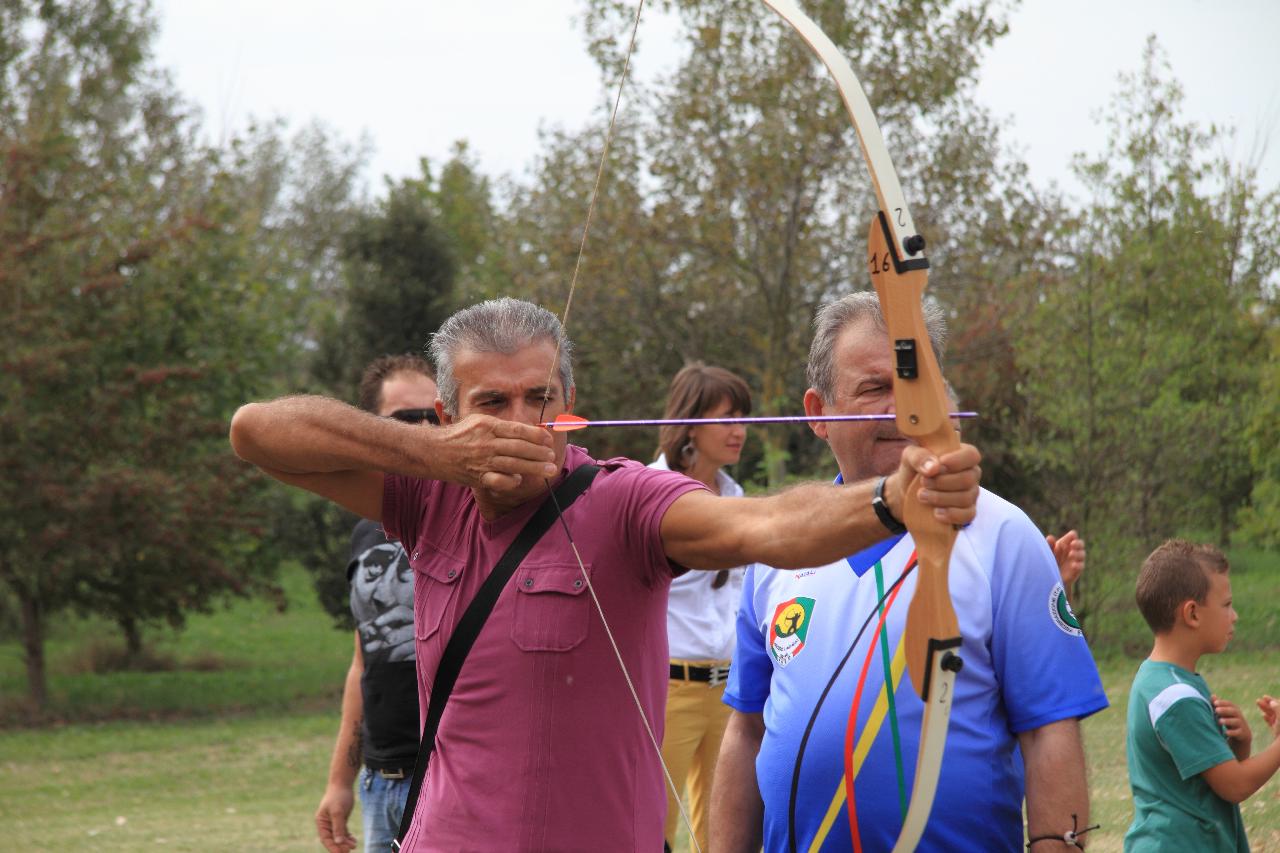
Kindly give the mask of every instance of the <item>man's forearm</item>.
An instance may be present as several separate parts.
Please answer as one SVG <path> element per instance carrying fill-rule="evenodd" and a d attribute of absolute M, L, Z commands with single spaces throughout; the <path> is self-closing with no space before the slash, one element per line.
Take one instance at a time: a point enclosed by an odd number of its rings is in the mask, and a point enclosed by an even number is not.
<path fill-rule="evenodd" d="M 762 716 L 734 711 L 727 726 L 714 774 L 710 820 L 710 843 L 712 853 L 754 853 L 760 849 L 762 842 L 763 807 L 755 777 L 755 761 L 763 734 Z"/>
<path fill-rule="evenodd" d="M 356 470 L 382 471 L 422 476 L 425 472 L 415 470 L 406 448 L 408 437 L 430 441 L 431 433 L 393 420 L 380 418 L 335 400 L 317 396 L 291 396 L 267 402 L 247 404 L 238 410 L 231 424 L 232 446 L 240 457 L 262 468 L 286 474 L 317 474 Z"/>
<path fill-rule="evenodd" d="M 873 508 L 874 479 L 837 487 L 814 484 L 795 488 L 772 498 L 777 503 L 767 511 L 768 525 L 758 528 L 752 550 L 764 553 L 749 560 L 781 568 L 799 568 L 829 563 L 883 540 L 891 533 Z M 905 518 L 905 502 L 917 500 L 933 508 L 934 516 L 951 524 L 966 524 L 973 519 L 979 490 L 979 452 L 969 444 L 938 458 L 918 446 L 905 449 L 897 469 L 885 478 L 883 496 L 885 507 L 899 523 Z M 918 493 L 908 498 L 908 488 L 918 476 L 922 485 Z"/>
<path fill-rule="evenodd" d="M 362 743 L 363 705 L 360 681 L 363 670 L 353 661 L 344 683 L 341 720 L 340 726 L 331 758 L 328 785 L 350 788 L 355 780 L 362 763 Z"/>
<path fill-rule="evenodd" d="M 1026 772 L 1026 793 L 1027 831 L 1029 840 L 1049 835 L 1059 840 L 1037 842 L 1030 853 L 1049 853 L 1056 849 L 1066 849 L 1061 840 L 1066 832 L 1083 830 L 1088 826 L 1089 808 L 1086 768 L 1079 724 L 1075 718 L 1056 722 L 1019 735 Z M 1079 843 L 1083 846 L 1089 842 L 1086 835 Z"/>
<path fill-rule="evenodd" d="M 891 534 L 872 508 L 875 480 L 844 485 L 806 484 L 764 498 L 720 498 L 704 492 L 687 493 L 672 504 L 662 520 L 662 535 L 667 556 L 686 568 L 719 569 L 757 562 L 780 568 L 799 568 L 824 565 L 879 542 Z M 974 447 L 967 445 L 937 460 L 918 446 L 905 449 L 900 467 L 886 479 L 884 497 L 891 514 L 901 521 L 905 500 L 917 500 L 933 509 L 935 517 L 954 525 L 966 524 L 974 517 L 979 490 L 980 456 Z M 908 487 L 919 472 L 924 486 L 914 497 L 907 498 Z"/>
<path fill-rule="evenodd" d="M 667 556 L 684 567 L 695 569 L 722 569 L 757 562 L 780 568 L 799 568 L 823 565 L 869 546 L 890 535 L 870 508 L 873 488 L 870 483 L 841 486 L 807 483 L 767 497 L 739 498 L 715 497 L 705 492 L 691 492 L 676 500 L 662 519 L 662 534 Z"/>
<path fill-rule="evenodd" d="M 744 562 L 760 562 L 778 568 L 801 568 L 830 563 L 888 537 L 890 533 L 872 510 L 873 483 L 868 481 L 841 486 L 825 484 L 803 484 L 763 500 L 768 502 L 767 511 L 761 513 L 761 524 L 754 530 L 758 533 L 746 547 L 751 553 Z"/>
<path fill-rule="evenodd" d="M 1229 802 L 1240 803 L 1252 796 L 1280 770 L 1280 738 L 1252 756 L 1237 760 L 1230 760 L 1203 772 L 1205 780 L 1216 794 Z"/>

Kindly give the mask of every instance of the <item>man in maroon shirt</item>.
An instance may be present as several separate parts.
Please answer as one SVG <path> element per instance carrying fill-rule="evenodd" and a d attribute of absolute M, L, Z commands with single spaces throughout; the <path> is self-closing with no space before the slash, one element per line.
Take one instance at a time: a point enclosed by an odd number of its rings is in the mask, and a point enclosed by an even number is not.
<path fill-rule="evenodd" d="M 405 850 L 657 850 L 662 842 L 665 795 L 659 759 L 638 716 L 643 712 L 659 743 L 667 665 L 664 607 L 671 577 L 684 569 L 716 570 L 758 561 L 785 568 L 822 565 L 881 540 L 888 534 L 872 508 L 874 482 L 802 485 L 764 498 L 720 498 L 677 474 L 650 469 L 628 460 L 609 460 L 586 493 L 564 515 L 580 550 L 582 565 L 557 527 L 539 541 L 500 596 L 463 669 L 443 717 Z M 421 709 L 445 644 L 479 584 L 554 483 L 590 456 L 536 424 L 572 410 L 576 394 L 571 371 L 571 347 L 554 315 L 529 303 L 501 298 L 462 310 L 448 320 L 431 340 L 440 398 L 435 404 L 442 426 L 428 431 L 368 415 L 337 401 L 316 397 L 294 397 L 243 406 L 232 421 L 231 440 L 237 454 L 282 481 L 319 494 L 383 525 L 406 545 L 415 574 L 415 630 Z M 890 511 L 901 519 L 907 485 L 918 472 L 927 478 L 921 497 L 945 521 L 960 525 L 972 519 L 978 490 L 978 451 L 965 445 L 940 460 L 921 448 L 909 447 L 883 489 Z M 605 627 L 611 628 L 637 694 L 634 700 L 613 653 Z M 583 586 L 588 577 L 609 625 L 603 625 Z"/>

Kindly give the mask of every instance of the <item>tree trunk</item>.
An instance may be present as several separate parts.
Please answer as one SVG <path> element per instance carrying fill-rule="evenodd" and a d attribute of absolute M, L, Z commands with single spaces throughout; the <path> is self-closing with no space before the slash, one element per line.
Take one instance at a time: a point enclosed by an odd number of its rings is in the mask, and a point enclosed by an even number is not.
<path fill-rule="evenodd" d="M 43 651 L 44 629 L 40 605 L 36 597 L 20 594 L 22 629 L 29 695 L 37 709 L 43 711 L 47 704 L 47 687 L 44 655 Z"/>
<path fill-rule="evenodd" d="M 127 656 L 131 664 L 138 660 L 142 651 L 142 641 L 141 632 L 136 621 L 131 618 L 124 618 L 118 623 L 125 637 Z"/>

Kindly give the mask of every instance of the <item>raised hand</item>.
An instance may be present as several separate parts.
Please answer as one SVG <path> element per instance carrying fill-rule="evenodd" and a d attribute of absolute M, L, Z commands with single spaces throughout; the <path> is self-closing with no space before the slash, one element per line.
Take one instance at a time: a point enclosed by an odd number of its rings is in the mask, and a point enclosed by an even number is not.
<path fill-rule="evenodd" d="M 1264 695 L 1255 702 L 1262 713 L 1264 722 L 1271 731 L 1275 738 L 1280 739 L 1280 701 L 1269 695 Z"/>
<path fill-rule="evenodd" d="M 1063 583 L 1068 589 L 1075 583 L 1084 572 L 1086 557 L 1085 542 L 1073 528 L 1059 537 L 1047 535 L 1046 540 L 1054 554 Z"/>
<path fill-rule="evenodd" d="M 1247 759 L 1251 753 L 1252 733 L 1238 705 L 1214 695 L 1211 698 L 1216 718 L 1225 731 L 1229 745 L 1239 761 Z"/>

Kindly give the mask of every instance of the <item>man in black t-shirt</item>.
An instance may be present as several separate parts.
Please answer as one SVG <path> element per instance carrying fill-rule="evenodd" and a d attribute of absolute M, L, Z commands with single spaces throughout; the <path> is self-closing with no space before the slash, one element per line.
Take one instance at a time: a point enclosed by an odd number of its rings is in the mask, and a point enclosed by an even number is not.
<path fill-rule="evenodd" d="M 386 853 L 394 841 L 410 784 L 420 736 L 413 626 L 413 574 L 402 545 L 388 540 L 379 523 L 361 519 L 353 531 L 347 577 L 351 587 L 351 609 L 356 622 L 354 653 L 344 687 L 341 724 L 330 765 L 328 786 L 315 816 L 318 835 L 329 853 L 350 853 L 357 845 L 348 831 L 347 823 L 354 804 L 352 788 L 358 777 L 366 853 Z M 428 363 L 413 355 L 380 357 L 366 368 L 360 387 L 360 406 L 367 411 L 416 423 L 435 423 L 436 386 Z"/>

